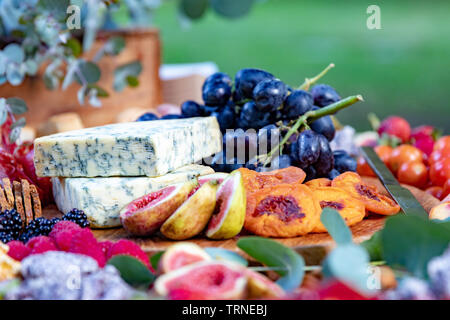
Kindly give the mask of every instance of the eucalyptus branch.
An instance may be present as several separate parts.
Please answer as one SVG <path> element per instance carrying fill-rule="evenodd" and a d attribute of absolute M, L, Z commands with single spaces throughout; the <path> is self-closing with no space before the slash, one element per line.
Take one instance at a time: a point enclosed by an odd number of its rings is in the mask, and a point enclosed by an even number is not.
<path fill-rule="evenodd" d="M 301 127 L 307 127 L 309 122 L 310 123 L 324 116 L 331 115 L 360 101 L 363 101 L 363 97 L 360 95 L 355 95 L 343 99 L 339 101 L 322 108 L 315 110 L 309 111 L 302 116 L 299 117 L 283 138 L 281 142 L 266 155 L 262 155 L 265 159 L 264 162 L 264 166 L 266 166 L 271 162 L 273 157 L 275 153 L 281 152 L 283 147 L 289 139 L 293 134 L 298 132 Z"/>

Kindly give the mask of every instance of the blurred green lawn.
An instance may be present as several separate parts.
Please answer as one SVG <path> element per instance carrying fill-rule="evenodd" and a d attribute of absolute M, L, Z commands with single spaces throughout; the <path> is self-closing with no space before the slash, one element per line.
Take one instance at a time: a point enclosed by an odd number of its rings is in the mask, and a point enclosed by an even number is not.
<path fill-rule="evenodd" d="M 370 129 L 366 113 L 375 112 L 380 118 L 392 114 L 402 115 L 414 125 L 433 124 L 450 133 L 450 17 L 450 1 L 376 1 L 381 9 L 381 30 L 368 30 L 366 26 L 366 9 L 374 1 L 323 1 L 269 0 L 256 4 L 249 16 L 236 20 L 227 20 L 209 11 L 204 19 L 193 23 L 189 29 L 180 28 L 177 18 L 176 1 L 167 1 L 156 13 L 155 24 L 161 29 L 164 63 L 177 63 L 211 61 L 217 62 L 221 70 L 232 75 L 242 67 L 255 67 L 268 70 L 290 85 L 295 86 L 302 83 L 304 78 L 315 75 L 329 63 L 334 62 L 337 66 L 322 80 L 336 88 L 342 96 L 361 94 L 366 98 L 364 103 L 341 112 L 338 117 L 342 122 L 350 124 L 361 130 Z"/>

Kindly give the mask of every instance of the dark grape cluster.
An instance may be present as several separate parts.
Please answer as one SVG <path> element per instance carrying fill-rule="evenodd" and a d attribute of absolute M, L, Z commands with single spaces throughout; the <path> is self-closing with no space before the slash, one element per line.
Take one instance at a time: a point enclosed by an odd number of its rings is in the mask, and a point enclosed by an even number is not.
<path fill-rule="evenodd" d="M 321 108 L 341 100 L 340 96 L 331 86 L 320 84 L 313 86 L 310 91 L 298 89 L 294 90 L 272 74 L 264 70 L 249 68 L 238 70 L 234 78 L 234 87 L 231 77 L 222 72 L 214 73 L 206 79 L 202 87 L 202 96 L 204 104 L 200 104 L 194 101 L 186 101 L 181 106 L 181 118 L 213 116 L 217 118 L 220 128 L 224 135 L 223 151 L 204 163 L 213 167 L 216 171 L 229 172 L 244 166 L 251 169 L 259 171 L 267 170 L 260 161 L 256 160 L 255 156 L 269 152 L 277 145 L 296 120 L 307 112 Z M 356 171 L 356 162 L 348 156 L 334 155 L 328 143 L 335 137 L 335 126 L 330 116 L 324 116 L 308 124 L 310 129 L 292 135 L 282 149 L 280 154 L 272 159 L 270 168 L 283 168 L 294 165 L 306 170 L 310 179 L 317 177 L 333 177 L 344 171 Z M 138 120 L 142 121 L 159 119 L 154 114 L 148 113 L 141 116 Z"/>
<path fill-rule="evenodd" d="M 61 218 L 56 218 L 48 219 L 41 217 L 35 219 L 29 222 L 27 226 L 23 229 L 23 222 L 18 212 L 15 209 L 7 210 L 0 213 L 0 242 L 7 243 L 14 240 L 18 240 L 27 243 L 31 238 L 39 236 L 48 236 L 55 225 L 62 220 L 71 221 L 78 224 L 81 228 L 89 227 L 89 222 L 86 215 L 82 210 L 74 209 L 72 210 Z"/>

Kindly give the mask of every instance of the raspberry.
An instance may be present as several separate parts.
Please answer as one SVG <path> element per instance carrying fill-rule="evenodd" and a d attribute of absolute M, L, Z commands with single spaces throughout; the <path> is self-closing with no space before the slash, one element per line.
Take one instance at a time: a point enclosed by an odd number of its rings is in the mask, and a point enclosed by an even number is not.
<path fill-rule="evenodd" d="M 56 224 L 53 229 L 49 235 L 55 242 L 58 248 L 63 251 L 68 251 L 70 248 L 71 242 L 74 235 L 82 229 L 76 223 L 68 221 L 61 221 Z"/>
<path fill-rule="evenodd" d="M 38 236 L 31 239 L 27 242 L 27 247 L 31 249 L 31 253 L 29 254 L 38 254 L 43 253 L 49 251 L 58 251 L 52 239 L 46 236 Z"/>
<path fill-rule="evenodd" d="M 110 258 L 108 257 L 109 251 L 114 244 L 114 242 L 106 240 L 99 243 L 101 247 L 106 259 Z"/>
<path fill-rule="evenodd" d="M 31 253 L 31 249 L 24 244 L 20 241 L 12 241 L 8 243 L 9 248 L 8 253 L 10 257 L 18 261 L 21 261 Z"/>
<path fill-rule="evenodd" d="M 129 240 L 122 239 L 117 242 L 113 244 L 108 253 L 107 259 L 117 255 L 129 255 L 136 258 L 146 265 L 152 272 L 154 271 L 149 263 L 149 259 L 146 253 L 135 243 Z"/>
<path fill-rule="evenodd" d="M 56 223 L 53 228 L 50 234 L 54 234 L 64 230 L 80 230 L 81 228 L 79 225 L 71 221 L 61 221 L 57 223 Z"/>
<path fill-rule="evenodd" d="M 77 232 L 73 235 L 69 249 L 69 252 L 81 254 L 89 256 L 96 260 L 100 267 L 104 267 L 106 262 L 105 256 L 100 245 L 89 228 L 83 228 Z"/>

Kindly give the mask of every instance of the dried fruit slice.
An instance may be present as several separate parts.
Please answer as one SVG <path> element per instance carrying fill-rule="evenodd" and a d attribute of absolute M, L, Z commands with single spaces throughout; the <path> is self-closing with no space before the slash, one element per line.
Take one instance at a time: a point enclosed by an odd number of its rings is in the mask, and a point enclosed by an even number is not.
<path fill-rule="evenodd" d="M 245 223 L 245 229 L 257 235 L 268 237 L 291 237 L 300 236 L 309 233 L 317 224 L 320 218 L 321 209 L 318 202 L 314 197 L 312 192 L 307 186 L 300 184 L 296 185 L 286 184 L 282 184 L 269 188 L 265 188 L 257 192 L 251 194 L 247 199 L 248 202 Z"/>
<path fill-rule="evenodd" d="M 208 261 L 212 259 L 201 247 L 192 243 L 187 242 L 183 243 L 180 243 L 170 246 L 160 259 L 159 268 L 162 273 L 167 273 L 188 265 L 198 262 L 203 261 Z"/>
<path fill-rule="evenodd" d="M 320 187 L 327 187 L 331 186 L 331 180 L 327 178 L 316 178 L 318 179 L 314 179 L 307 182 L 304 184 L 311 188 Z"/>
<path fill-rule="evenodd" d="M 321 207 L 323 209 L 327 207 L 337 210 L 345 221 L 348 226 L 351 226 L 363 220 L 366 212 L 364 203 L 363 202 L 352 197 L 352 195 L 347 191 L 343 189 L 334 187 L 317 187 L 313 189 L 314 197 L 318 200 Z M 319 221 L 313 230 L 313 231 L 318 233 L 327 231 L 324 225 Z"/>
<path fill-rule="evenodd" d="M 400 206 L 395 201 L 388 197 L 379 193 L 376 187 L 364 183 L 359 175 L 353 172 L 346 172 L 336 177 L 332 182 L 332 186 L 335 187 L 341 188 L 348 191 L 354 198 L 362 201 L 368 211 L 384 215 L 394 215 L 400 211 Z"/>
<path fill-rule="evenodd" d="M 123 226 L 127 231 L 135 235 L 144 236 L 150 235 L 160 228 L 160 227 L 179 206 L 187 199 L 188 195 L 197 183 L 196 180 L 192 180 L 183 184 L 173 185 L 151 193 L 135 200 L 122 209 L 120 213 L 120 219 Z"/>
<path fill-rule="evenodd" d="M 284 290 L 277 284 L 262 274 L 251 270 L 247 268 L 245 272 L 248 278 L 248 294 L 247 299 L 267 299 L 280 298 L 284 296 L 285 294 Z"/>
<path fill-rule="evenodd" d="M 241 172 L 243 179 L 244 185 L 247 192 L 253 192 L 263 188 L 275 186 L 281 184 L 300 184 L 305 180 L 306 176 L 305 172 L 300 168 L 291 166 L 291 167 L 276 170 L 268 172 L 258 172 L 245 168 L 241 168 L 237 170 Z"/>
<path fill-rule="evenodd" d="M 215 173 L 202 176 L 199 176 L 198 178 L 198 182 L 200 186 L 209 181 L 216 180 L 220 183 L 219 184 L 223 182 L 229 175 L 228 173 L 222 173 L 218 172 L 220 173 Z"/>
<path fill-rule="evenodd" d="M 190 197 L 165 221 L 160 230 L 163 235 L 170 239 L 177 240 L 183 240 L 191 238 L 197 235 L 205 228 L 213 213 L 216 205 L 216 193 L 218 185 L 217 179 L 205 183 Z"/>
<path fill-rule="evenodd" d="M 239 171 L 234 171 L 228 178 L 224 180 L 217 191 L 216 197 L 217 197 L 215 210 L 206 230 L 206 237 L 213 239 L 228 239 L 237 235 L 241 230 L 244 224 L 246 207 L 246 201 L 245 190 L 243 185 L 242 176 Z"/>
<path fill-rule="evenodd" d="M 227 262 L 205 261 L 186 266 L 161 276 L 157 279 L 154 286 L 156 293 L 165 297 L 173 295 L 173 292 L 181 290 L 184 292 L 185 296 L 189 298 L 217 300 L 228 299 L 242 299 L 246 296 L 247 280 L 243 267 L 239 265 Z"/>

